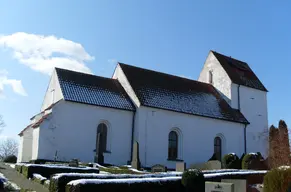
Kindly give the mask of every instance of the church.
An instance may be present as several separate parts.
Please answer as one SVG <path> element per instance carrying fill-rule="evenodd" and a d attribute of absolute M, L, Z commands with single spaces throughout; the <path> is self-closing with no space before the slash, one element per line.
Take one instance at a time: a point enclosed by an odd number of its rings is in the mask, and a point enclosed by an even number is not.
<path fill-rule="evenodd" d="M 107 78 L 63 69 L 57 68 L 53 71 L 40 112 L 30 119 L 30 124 L 19 133 L 20 141 L 18 156 L 18 162 L 40 159 L 66 161 L 76 158 L 84 162 L 96 162 L 97 154 L 103 154 L 105 164 L 124 165 L 131 161 L 133 153 L 133 144 L 138 141 L 139 147 L 139 157 L 142 167 L 150 167 L 156 164 L 162 164 L 170 168 L 175 168 L 176 162 L 183 161 L 188 165 L 205 162 L 214 155 L 219 159 L 228 153 L 235 153 L 239 155 L 250 152 L 260 152 L 265 156 L 267 148 L 266 132 L 268 128 L 267 95 L 268 91 L 247 63 L 221 54 L 210 50 L 197 81 L 173 75 L 121 63 L 117 63 L 112 78 Z"/>

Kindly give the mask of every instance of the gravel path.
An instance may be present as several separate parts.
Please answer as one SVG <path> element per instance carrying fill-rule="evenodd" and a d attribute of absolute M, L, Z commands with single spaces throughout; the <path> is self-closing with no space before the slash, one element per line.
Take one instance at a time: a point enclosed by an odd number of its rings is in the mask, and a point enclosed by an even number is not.
<path fill-rule="evenodd" d="M 31 181 L 27 179 L 22 175 L 17 172 L 12 168 L 11 167 L 4 164 L 5 163 L 0 163 L 0 172 L 10 181 L 14 183 L 20 187 L 20 188 L 25 189 L 31 189 L 37 192 L 48 192 L 49 190 L 42 185 L 38 183 Z"/>

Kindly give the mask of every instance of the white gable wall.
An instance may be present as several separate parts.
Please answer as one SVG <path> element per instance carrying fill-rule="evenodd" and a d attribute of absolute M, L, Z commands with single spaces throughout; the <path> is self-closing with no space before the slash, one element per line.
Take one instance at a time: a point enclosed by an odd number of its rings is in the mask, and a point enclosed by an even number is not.
<path fill-rule="evenodd" d="M 40 131 L 38 158 L 43 159 L 53 159 L 56 151 L 58 151 L 58 160 L 67 161 L 73 158 L 77 158 L 82 161 L 89 162 L 93 162 L 95 154 L 97 129 L 98 124 L 103 122 L 108 125 L 107 149 L 112 153 L 104 153 L 104 159 L 106 163 L 115 164 L 126 164 L 129 159 L 130 161 L 131 145 L 131 136 L 133 112 L 129 111 L 115 109 L 77 103 L 65 101 L 61 101 L 58 105 L 54 106 L 51 119 L 46 123 L 45 127 L 41 128 Z"/>
<path fill-rule="evenodd" d="M 54 70 L 51 77 L 50 82 L 45 95 L 43 103 L 41 109 L 41 111 L 45 110 L 47 108 L 54 103 L 55 103 L 60 100 L 64 98 L 63 97 L 59 82 L 57 75 L 56 70 Z"/>
<path fill-rule="evenodd" d="M 170 168 L 175 168 L 176 162 L 167 160 L 168 154 L 168 135 L 171 130 L 179 130 L 179 146 L 180 151 L 178 153 L 179 159 L 184 160 L 187 164 L 189 166 L 194 163 L 201 163 L 206 161 L 213 155 L 214 149 L 214 139 L 217 135 L 222 136 L 223 140 L 222 154 L 234 152 L 240 156 L 244 151 L 244 142 L 243 138 L 244 129 L 244 125 L 242 124 L 214 119 L 180 113 L 158 109 L 143 107 L 138 109 L 139 116 L 136 120 L 139 127 L 138 139 L 140 146 L 140 158 L 142 166 L 149 167 L 155 164 L 163 164 Z"/>
<path fill-rule="evenodd" d="M 234 107 L 231 102 L 231 81 L 227 74 L 216 58 L 212 52 L 210 52 L 206 60 L 203 68 L 198 79 L 198 81 L 206 83 L 209 83 L 209 71 L 212 71 L 213 75 L 213 86 L 220 92 L 223 97 L 228 103 L 230 105 L 233 107 Z"/>

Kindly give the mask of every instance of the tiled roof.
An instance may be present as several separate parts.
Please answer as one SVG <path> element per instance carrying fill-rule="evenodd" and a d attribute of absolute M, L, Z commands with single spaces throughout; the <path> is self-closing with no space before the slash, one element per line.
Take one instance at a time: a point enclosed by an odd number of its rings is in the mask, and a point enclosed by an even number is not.
<path fill-rule="evenodd" d="M 132 102 L 119 82 L 115 79 L 106 78 L 72 71 L 56 68 L 56 70 L 62 92 L 65 100 L 70 101 L 88 104 L 119 109 L 127 110 L 131 110 L 131 111 L 135 110 L 134 106 Z"/>
<path fill-rule="evenodd" d="M 141 105 L 150 107 L 157 108 L 179 112 L 201 116 L 237 122 L 244 123 L 248 123 L 244 116 L 238 111 L 231 108 L 227 103 L 220 95 L 212 85 L 192 80 L 171 75 L 128 65 L 121 63 L 119 63 L 124 73 L 137 96 L 141 103 Z"/>
<path fill-rule="evenodd" d="M 234 83 L 245 86 L 264 91 L 268 91 L 267 90 L 252 70 L 247 63 L 235 59 L 221 54 L 214 51 L 212 51 L 212 52 L 218 60 L 224 69 L 227 73 L 229 77 L 232 81 Z"/>

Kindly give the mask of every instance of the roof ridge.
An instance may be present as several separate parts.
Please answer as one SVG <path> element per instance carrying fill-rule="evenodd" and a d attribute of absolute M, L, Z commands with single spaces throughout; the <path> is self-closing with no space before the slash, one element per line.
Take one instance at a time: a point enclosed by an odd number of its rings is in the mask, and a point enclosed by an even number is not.
<path fill-rule="evenodd" d="M 213 86 L 211 84 L 207 83 L 192 79 L 184 77 L 182 77 L 180 76 L 167 73 L 154 70 L 145 68 L 139 67 L 132 65 L 127 64 L 119 62 L 118 63 L 118 64 L 131 67 L 139 69 L 150 72 L 154 72 L 158 74 L 166 75 L 171 77 L 178 78 L 193 82 L 200 84 L 204 84 L 209 86 L 209 85 Z"/>
<path fill-rule="evenodd" d="M 245 64 L 248 66 L 248 63 L 244 61 L 240 60 L 230 56 L 225 55 L 216 51 L 211 50 L 211 52 L 215 53 L 228 58 L 232 59 Z"/>
<path fill-rule="evenodd" d="M 99 78 L 108 79 L 113 80 L 117 80 L 115 79 L 110 77 L 106 77 L 93 74 L 90 74 L 78 71 L 70 70 L 62 68 L 59 68 L 55 67 L 56 71 L 61 70 L 66 71 L 72 73 L 80 74 L 94 77 Z"/>

